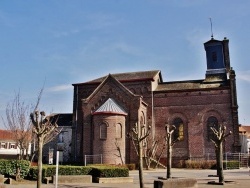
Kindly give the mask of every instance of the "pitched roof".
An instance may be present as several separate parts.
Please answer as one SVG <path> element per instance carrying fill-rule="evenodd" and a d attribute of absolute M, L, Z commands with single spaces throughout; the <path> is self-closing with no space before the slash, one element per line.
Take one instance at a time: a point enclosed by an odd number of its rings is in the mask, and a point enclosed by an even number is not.
<path fill-rule="evenodd" d="M 105 78 L 98 86 L 86 99 L 82 99 L 85 103 L 92 99 L 95 94 L 96 96 L 96 92 L 97 94 L 105 84 L 111 80 L 117 83 L 118 84 L 117 87 L 119 87 L 124 91 L 131 96 L 137 96 L 128 89 L 119 81 L 115 78 L 114 77 L 113 75 L 109 74 L 109 75 L 105 77 Z"/>
<path fill-rule="evenodd" d="M 13 133 L 9 130 L 0 130 L 0 140 L 14 140 L 14 138 L 15 138 Z"/>
<path fill-rule="evenodd" d="M 239 129 L 240 132 L 246 132 L 250 134 L 250 126 L 240 126 Z"/>
<path fill-rule="evenodd" d="M 102 105 L 93 113 L 94 115 L 97 114 L 114 114 L 127 115 L 127 114 L 123 108 L 116 103 L 114 99 L 110 98 Z"/>
<path fill-rule="evenodd" d="M 160 78 L 162 82 L 162 79 L 161 74 L 159 70 L 150 70 L 152 71 L 147 71 L 131 72 L 121 73 L 111 74 L 114 78 L 121 82 L 141 81 L 150 80 L 154 80 L 155 76 L 158 74 L 160 74 Z M 74 84 L 72 85 L 85 84 L 89 84 L 100 83 L 104 81 L 107 76 L 104 76 L 99 78 L 83 83 Z"/>
<path fill-rule="evenodd" d="M 72 126 L 72 124 L 73 114 L 71 113 L 54 113 L 56 114 L 52 114 L 49 116 L 53 118 L 52 121 L 52 122 L 55 121 L 56 121 L 56 122 L 59 127 L 68 126 Z"/>

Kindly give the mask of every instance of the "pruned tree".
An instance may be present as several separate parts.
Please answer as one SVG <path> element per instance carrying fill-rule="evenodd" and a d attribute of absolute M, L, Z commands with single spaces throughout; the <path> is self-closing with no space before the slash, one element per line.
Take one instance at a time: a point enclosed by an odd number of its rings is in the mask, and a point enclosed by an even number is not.
<path fill-rule="evenodd" d="M 149 126 L 147 130 L 146 129 L 145 131 L 146 127 L 145 125 L 138 125 L 136 122 L 135 127 L 132 128 L 132 129 L 128 134 L 127 136 L 131 139 L 135 147 L 136 152 L 138 156 L 139 175 L 140 187 L 140 188 L 144 188 L 143 171 L 143 143 L 145 139 L 149 136 L 151 127 Z"/>
<path fill-rule="evenodd" d="M 171 178 L 171 174 L 172 162 L 172 150 L 173 146 L 179 139 L 174 140 L 172 136 L 176 128 L 174 125 L 165 124 L 167 125 L 165 125 L 166 135 L 166 141 L 167 157 L 167 172 L 166 179 Z"/>
<path fill-rule="evenodd" d="M 216 127 L 210 127 L 215 136 L 213 136 L 215 137 L 210 139 L 214 144 L 215 148 L 216 158 L 217 174 L 219 177 L 219 183 L 224 183 L 223 165 L 223 143 L 228 136 L 232 134 L 232 133 L 230 130 L 227 134 L 226 131 L 226 126 L 220 125 L 219 123 L 218 128 L 217 130 Z"/>
<path fill-rule="evenodd" d="M 38 146 L 38 171 L 37 188 L 41 188 L 42 178 L 42 164 L 43 148 L 46 138 L 46 137 L 50 136 L 53 132 L 57 130 L 57 121 L 54 121 L 53 118 L 52 118 L 48 116 L 46 118 L 45 112 L 41 111 L 42 112 L 36 111 L 32 113 L 31 112 L 30 116 L 33 126 L 33 132 L 35 135 L 37 140 Z"/>

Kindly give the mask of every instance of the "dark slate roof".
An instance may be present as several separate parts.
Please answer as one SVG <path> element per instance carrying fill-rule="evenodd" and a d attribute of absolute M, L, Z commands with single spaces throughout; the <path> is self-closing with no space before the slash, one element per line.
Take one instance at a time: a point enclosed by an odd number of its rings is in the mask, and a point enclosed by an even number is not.
<path fill-rule="evenodd" d="M 93 114 L 116 114 L 127 115 L 127 114 L 124 109 L 117 104 L 114 100 L 115 99 L 109 98 L 105 103 L 96 110 Z"/>
<path fill-rule="evenodd" d="M 162 82 L 162 79 L 161 74 L 159 70 L 153 70 L 149 71 L 145 71 L 133 72 L 119 73 L 111 74 L 114 78 L 121 82 L 136 81 L 153 80 L 157 74 L 160 74 L 160 78 Z M 100 83 L 108 76 L 104 76 L 84 83 L 72 84 L 74 85 L 83 84 L 87 84 Z"/>
<path fill-rule="evenodd" d="M 225 84 L 221 82 L 205 83 L 204 84 L 204 80 L 190 80 L 188 81 L 177 81 L 160 83 L 157 87 L 155 91 L 170 91 L 187 90 L 205 89 L 208 88 L 218 88 L 223 86 Z"/>
<path fill-rule="evenodd" d="M 57 125 L 61 127 L 66 126 L 72 126 L 72 122 L 73 114 L 71 113 L 64 113 L 60 114 L 52 114 L 49 116 L 53 118 L 52 122 L 53 121 L 58 121 L 56 122 L 57 124 Z"/>

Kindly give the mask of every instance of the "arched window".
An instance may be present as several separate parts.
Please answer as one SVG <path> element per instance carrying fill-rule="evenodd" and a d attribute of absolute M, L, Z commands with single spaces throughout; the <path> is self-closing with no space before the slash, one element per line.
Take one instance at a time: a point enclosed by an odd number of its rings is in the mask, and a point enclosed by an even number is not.
<path fill-rule="evenodd" d="M 184 139 L 184 129 L 183 122 L 181 118 L 175 118 L 173 122 L 173 124 L 174 124 L 176 128 L 174 132 L 173 133 L 173 140 L 177 140 L 178 139 L 179 141 L 183 141 Z"/>
<path fill-rule="evenodd" d="M 104 123 L 103 122 L 100 126 L 100 139 L 107 139 L 107 125 Z"/>
<path fill-rule="evenodd" d="M 119 122 L 117 125 L 116 123 L 116 138 L 122 138 L 122 126 Z"/>
<path fill-rule="evenodd" d="M 211 141 L 211 139 L 215 139 L 215 135 L 211 128 L 212 127 L 218 130 L 218 121 L 216 117 L 212 116 L 208 118 L 207 123 L 207 133 L 208 141 Z"/>

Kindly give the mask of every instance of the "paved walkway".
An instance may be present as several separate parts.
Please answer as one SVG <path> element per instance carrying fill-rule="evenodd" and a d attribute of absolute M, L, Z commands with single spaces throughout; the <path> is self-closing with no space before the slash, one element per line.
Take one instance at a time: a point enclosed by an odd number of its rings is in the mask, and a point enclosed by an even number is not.
<path fill-rule="evenodd" d="M 222 186 L 219 186 L 207 184 L 207 182 L 212 181 L 218 181 L 218 177 L 207 177 L 210 175 L 215 175 L 217 171 L 213 170 L 208 170 L 176 169 L 172 169 L 172 178 L 193 178 L 197 179 L 199 188 L 227 187 L 234 188 L 250 188 L 250 178 L 249 169 L 245 169 L 225 170 L 224 175 L 226 183 Z M 135 178 L 133 183 L 106 184 L 100 184 L 96 183 L 86 184 L 59 184 L 57 188 L 95 188 L 99 187 L 106 188 L 138 188 L 139 186 L 138 171 L 130 171 L 130 176 Z M 144 170 L 144 180 L 146 188 L 153 188 L 153 182 L 158 179 L 158 177 L 166 177 L 166 170 L 159 169 L 161 170 L 154 170 L 148 171 Z M 36 188 L 35 181 L 31 184 L 7 185 L 4 186 L 7 188 Z M 53 188 L 56 186 L 52 184 L 43 184 L 41 188 Z"/>

